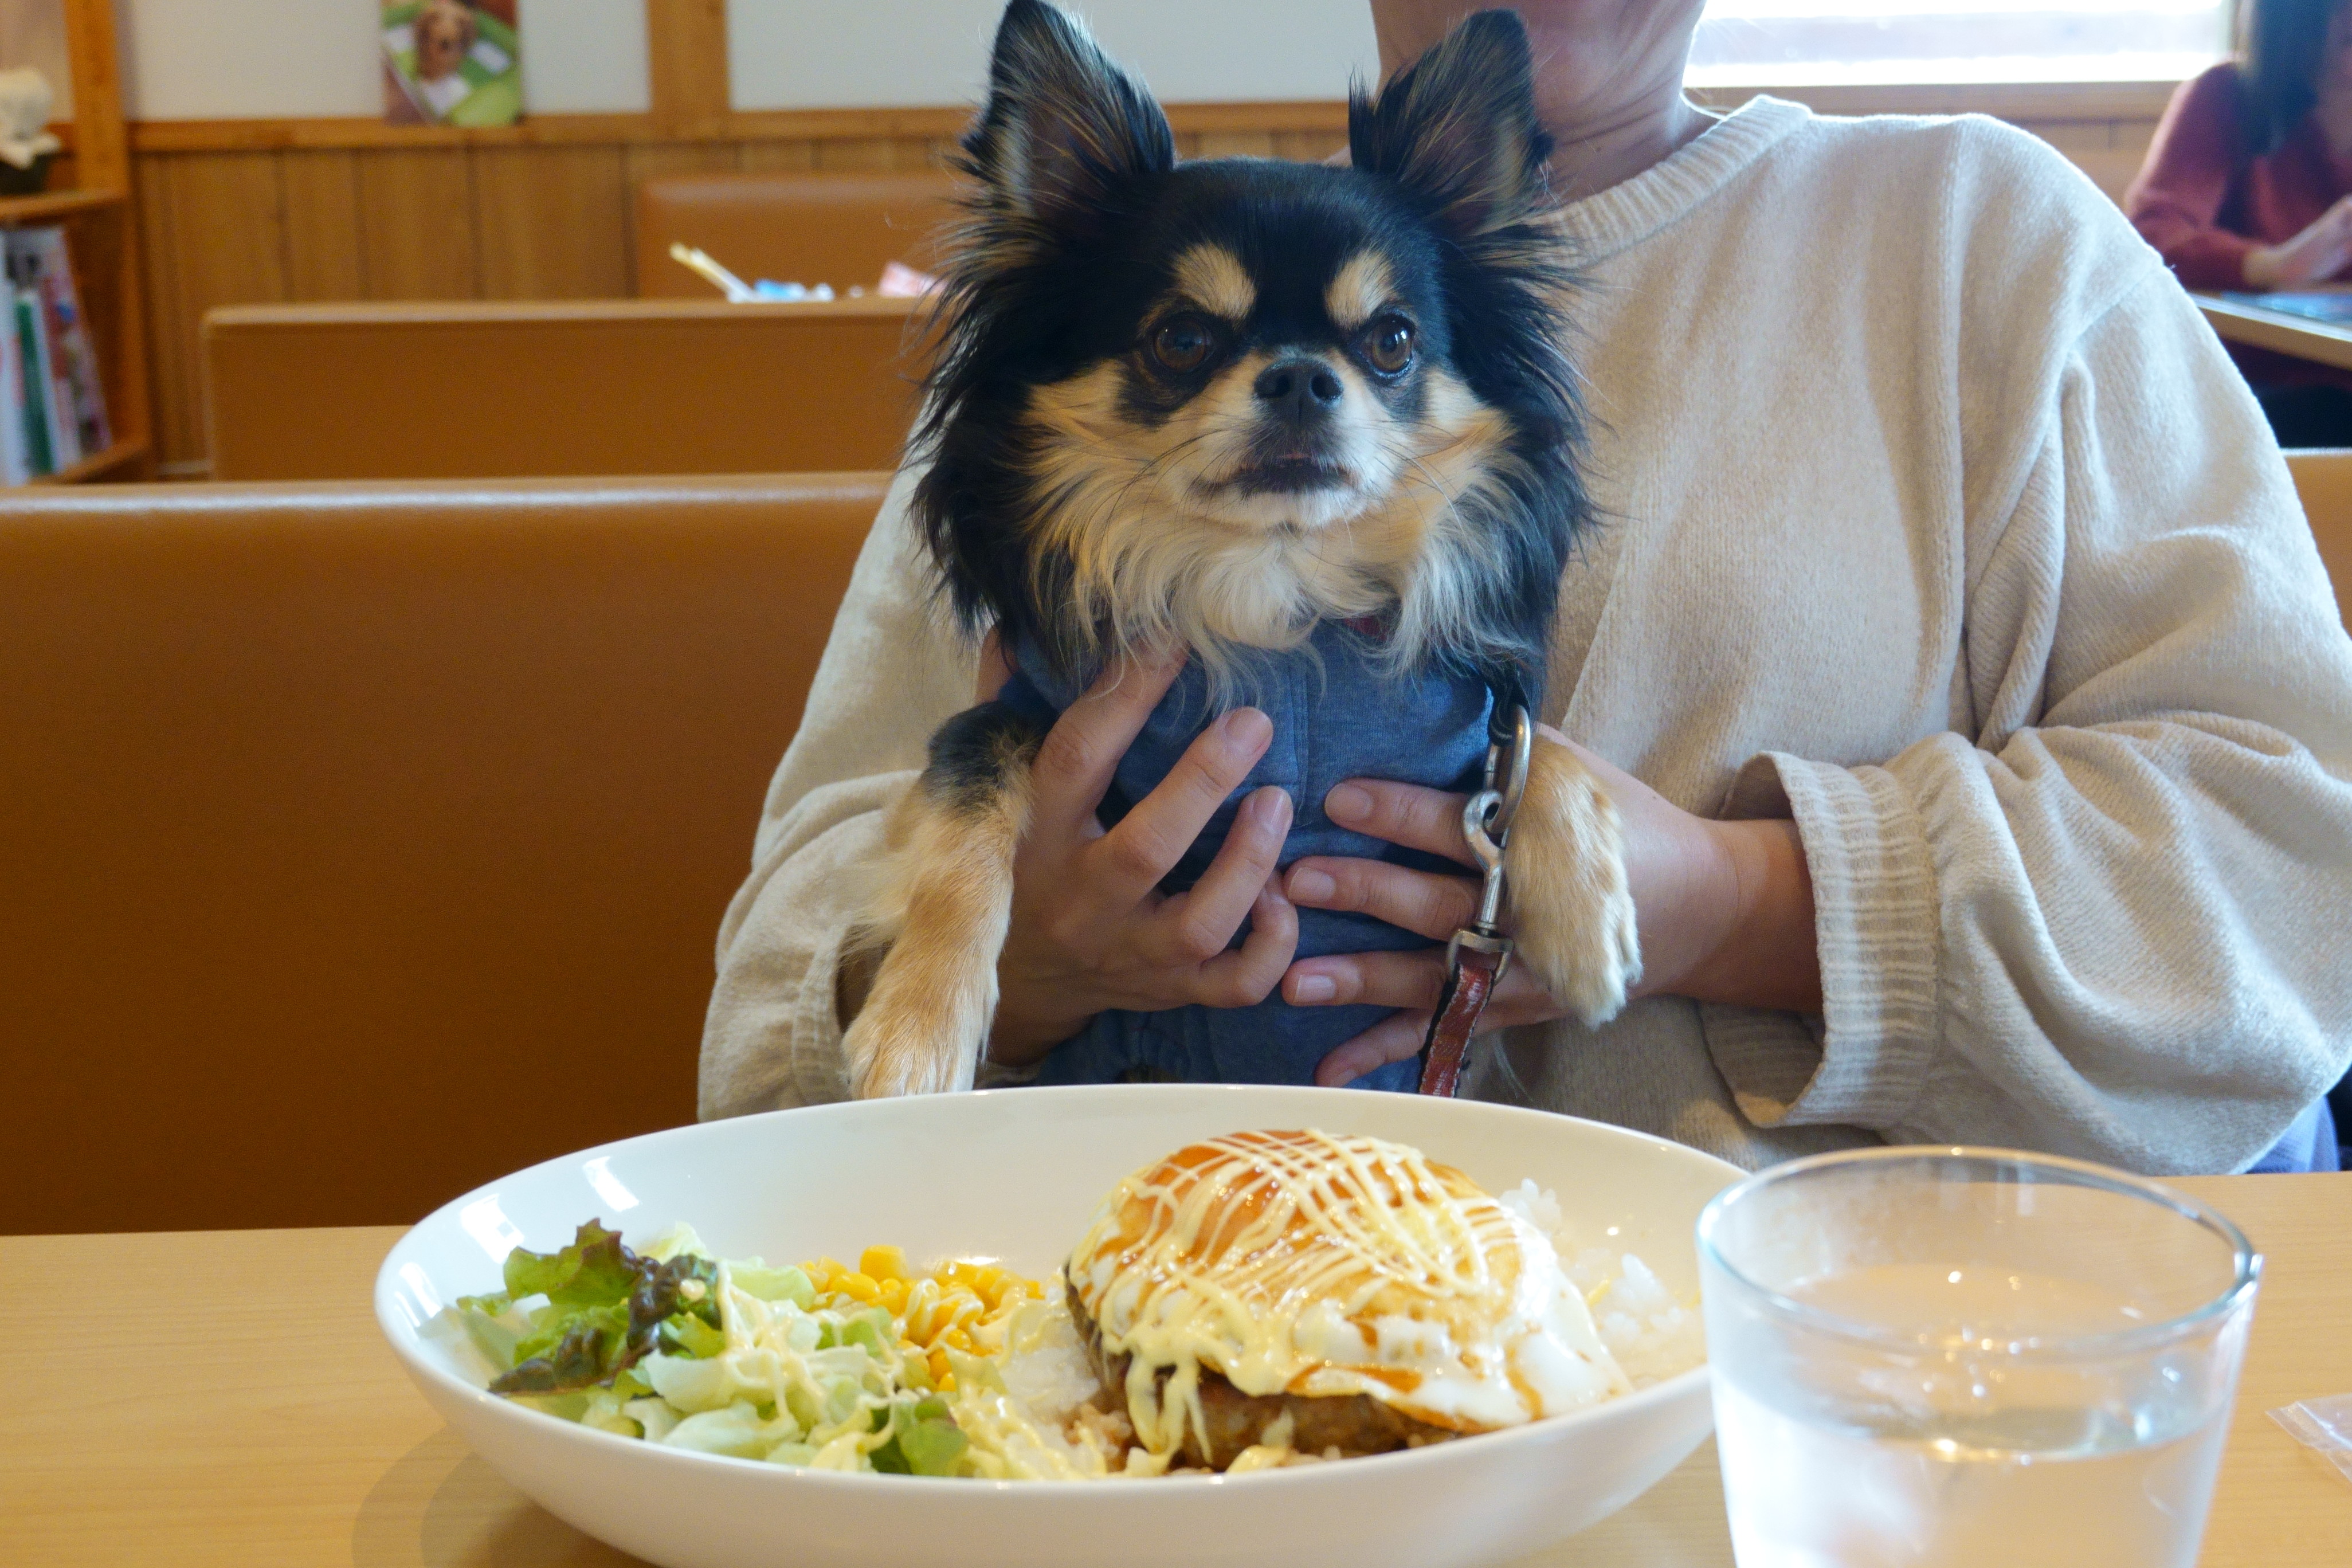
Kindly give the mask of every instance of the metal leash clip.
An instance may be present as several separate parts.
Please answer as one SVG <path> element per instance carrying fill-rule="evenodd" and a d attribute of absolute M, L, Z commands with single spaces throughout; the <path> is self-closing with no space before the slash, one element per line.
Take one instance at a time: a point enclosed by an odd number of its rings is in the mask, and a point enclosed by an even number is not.
<path fill-rule="evenodd" d="M 1512 822 L 1526 790 L 1532 752 L 1532 721 L 1524 706 L 1514 706 L 1507 738 L 1498 724 L 1487 754 L 1482 788 L 1465 804 L 1463 824 L 1465 840 L 1483 870 L 1483 887 L 1477 911 L 1470 924 L 1456 930 L 1446 947 L 1446 979 L 1423 1048 L 1422 1093 L 1450 1097 L 1456 1093 L 1469 1043 L 1488 1001 L 1508 967 L 1515 943 L 1498 924 L 1506 889 L 1503 858 Z"/>

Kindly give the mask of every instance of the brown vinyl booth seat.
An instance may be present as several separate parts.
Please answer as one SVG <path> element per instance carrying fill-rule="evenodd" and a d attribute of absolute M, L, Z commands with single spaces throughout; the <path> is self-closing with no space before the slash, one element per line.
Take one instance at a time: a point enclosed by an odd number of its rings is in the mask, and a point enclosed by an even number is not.
<path fill-rule="evenodd" d="M 2340 616 L 2352 607 L 2352 449 L 2293 449 L 2284 454 L 2338 603 Z"/>
<path fill-rule="evenodd" d="M 827 303 L 760 304 L 667 300 L 243 306 L 215 310 L 204 319 L 202 353 L 213 478 L 226 480 L 374 479 L 875 470 L 897 466 L 924 358 L 915 341 L 922 313 L 914 300 L 872 298 Z"/>
<path fill-rule="evenodd" d="M 929 271 L 937 268 L 936 230 L 953 216 L 950 179 L 945 174 L 740 174 L 709 173 L 655 177 L 640 183 L 637 194 L 637 292 L 643 298 L 709 299 L 713 286 L 670 258 L 673 242 L 700 248 L 745 281 L 829 283 L 839 295 L 854 286 L 872 289 L 892 259 Z"/>
<path fill-rule="evenodd" d="M 0 508 L 0 1041 L 5 1041 L 8 1179 L 0 1184 L 0 1234 L 404 1222 L 506 1171 L 594 1142 L 693 1120 L 698 1042 L 721 912 L 746 871 L 766 784 L 787 742 L 887 476 L 842 474 L 630 482 L 315 487 L 163 486 L 10 492 Z"/>

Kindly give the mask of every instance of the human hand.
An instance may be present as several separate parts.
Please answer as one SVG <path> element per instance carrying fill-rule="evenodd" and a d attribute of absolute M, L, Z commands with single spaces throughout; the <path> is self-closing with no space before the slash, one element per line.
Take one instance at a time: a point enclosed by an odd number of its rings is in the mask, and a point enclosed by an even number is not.
<path fill-rule="evenodd" d="M 1785 821 L 1716 821 L 1685 813 L 1643 783 L 1544 726 L 1543 737 L 1570 749 L 1594 772 L 1618 809 L 1644 972 L 1633 995 L 1679 994 L 1706 1000 L 1817 1013 L 1822 1003 L 1811 884 L 1795 824 Z M 1282 981 L 1285 998 L 1297 1005 L 1370 1004 L 1402 1009 L 1325 1057 L 1317 1082 L 1335 1086 L 1418 1052 L 1445 976 L 1443 949 L 1416 952 L 1330 955 L 1297 961 Z M 1374 860 L 1308 857 L 1288 868 L 1285 889 L 1297 906 L 1362 912 L 1441 942 L 1474 918 L 1480 888 L 1476 878 L 1422 872 Z M 1334 822 L 1378 838 L 1473 866 L 1460 826 L 1465 796 L 1408 784 L 1359 779 L 1335 786 L 1324 805 Z M 1570 1009 L 1544 992 L 1525 965 L 1511 966 L 1484 1016 L 1485 1028 L 1563 1017 Z"/>
<path fill-rule="evenodd" d="M 2248 285 L 2263 289 L 2297 287 L 2333 279 L 2352 262 L 2352 195 L 2341 198 L 2295 237 L 2276 246 L 2259 247 L 2248 253 L 2243 264 Z"/>
<path fill-rule="evenodd" d="M 1272 993 L 1296 951 L 1297 914 L 1273 873 L 1292 819 L 1292 802 L 1279 787 L 1262 787 L 1244 800 L 1229 837 L 1201 879 L 1184 894 L 1163 895 L 1157 887 L 1271 742 L 1272 725 L 1263 711 L 1243 707 L 1225 715 L 1195 740 L 1173 771 L 1108 831 L 1096 815 L 1118 762 L 1185 662 L 1179 654 L 1114 668 L 1055 721 L 1034 759 L 1029 825 L 1016 855 L 1011 922 L 998 966 L 1000 995 L 989 1047 L 992 1059 L 1017 1066 L 1034 1062 L 1107 1008 L 1153 1011 L 1195 1004 L 1228 1007 L 1255 1004 Z M 977 698 L 991 700 L 1013 672 L 992 633 L 983 649 Z M 1253 927 L 1240 949 L 1227 950 L 1244 916 Z"/>

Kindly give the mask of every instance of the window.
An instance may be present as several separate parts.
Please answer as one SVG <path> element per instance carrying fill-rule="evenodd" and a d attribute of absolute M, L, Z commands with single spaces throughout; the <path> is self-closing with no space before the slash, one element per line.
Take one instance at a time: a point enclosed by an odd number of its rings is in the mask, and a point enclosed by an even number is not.
<path fill-rule="evenodd" d="M 2195 74 L 2228 52 L 2231 0 L 1710 0 L 1701 21 L 1688 79 L 1694 87 L 1893 83 L 2175 80 Z"/>

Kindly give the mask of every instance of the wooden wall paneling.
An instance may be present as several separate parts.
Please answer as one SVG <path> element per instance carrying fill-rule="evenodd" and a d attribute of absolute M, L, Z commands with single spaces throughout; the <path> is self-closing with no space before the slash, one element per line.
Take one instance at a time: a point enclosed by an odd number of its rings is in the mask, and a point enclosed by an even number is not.
<path fill-rule="evenodd" d="M 929 166 L 929 141 L 919 138 L 875 137 L 867 138 L 830 138 L 815 143 L 815 165 L 819 170 L 843 173 L 919 171 Z"/>
<path fill-rule="evenodd" d="M 740 167 L 747 173 L 806 173 L 816 169 L 816 142 L 806 140 L 751 142 L 741 144 Z"/>
<path fill-rule="evenodd" d="M 288 151 L 275 155 L 281 174 L 284 217 L 288 299 L 297 301 L 352 300 L 365 296 L 358 163 L 359 154 L 349 150 Z"/>
<path fill-rule="evenodd" d="M 480 261 L 479 294 L 486 299 L 571 299 L 623 297 L 631 291 L 630 204 L 623 151 L 617 147 L 545 147 L 472 150 L 475 225 Z"/>
<path fill-rule="evenodd" d="M 478 297 L 480 279 L 469 154 L 464 148 L 446 149 L 393 149 L 372 153 L 358 163 L 362 271 L 365 297 L 373 300 L 463 300 Z"/>
<path fill-rule="evenodd" d="M 182 405 L 173 412 L 162 460 L 181 464 L 202 459 L 208 447 L 203 429 L 201 365 L 196 354 L 196 337 L 204 313 L 217 306 L 285 301 L 289 296 L 283 191 L 278 158 L 266 153 L 190 153 L 172 158 L 164 191 L 170 232 L 177 254 L 172 278 L 177 295 L 175 309 L 184 337 L 174 382 L 168 384 Z"/>
<path fill-rule="evenodd" d="M 133 188 L 142 244 L 142 258 L 150 340 L 150 366 L 154 399 L 154 438 L 158 461 L 168 478 L 203 461 L 206 449 L 195 385 L 195 322 L 188 314 L 178 275 L 180 248 L 172 217 L 171 173 L 175 158 L 143 153 L 137 159 Z"/>
<path fill-rule="evenodd" d="M 629 145 L 624 151 L 627 185 L 632 191 L 646 178 L 676 174 L 734 171 L 741 167 L 740 144 L 723 142 L 687 142 Z"/>
<path fill-rule="evenodd" d="M 2105 121 L 2029 121 L 2018 122 L 2020 128 L 2033 133 L 2063 153 L 2105 152 L 2113 149 L 2115 142 L 2113 122 Z"/>
<path fill-rule="evenodd" d="M 1347 147 L 1345 132 L 1307 131 L 1304 132 L 1281 132 L 1274 134 L 1274 157 L 1299 162 L 1323 163 Z"/>
<path fill-rule="evenodd" d="M 648 23 L 657 56 L 656 113 L 640 116 L 552 116 L 483 132 L 386 127 L 372 121 L 153 122 L 130 127 L 139 177 L 139 221 L 162 457 L 182 472 L 203 456 L 195 343 L 201 312 L 214 305 L 274 300 L 619 297 L 635 292 L 635 188 L 646 176 L 690 171 L 914 170 L 941 166 L 969 113 L 960 109 L 790 111 L 709 118 L 725 93 L 720 0 L 649 0 Z M 2095 89 L 1988 89 L 1788 90 L 1826 112 L 1972 110 L 1999 113 L 2051 141 L 2118 195 L 2150 139 L 2167 90 L 2133 84 Z M 1320 161 L 1345 145 L 1342 104 L 1177 104 L 1170 112 L 1182 156 L 1253 155 Z M 1744 95 L 1715 94 L 1727 108 Z"/>
<path fill-rule="evenodd" d="M 1213 158 L 1236 156 L 1266 158 L 1276 156 L 1275 132 L 1264 131 L 1214 131 L 1202 132 L 1198 138 L 1196 157 Z"/>

